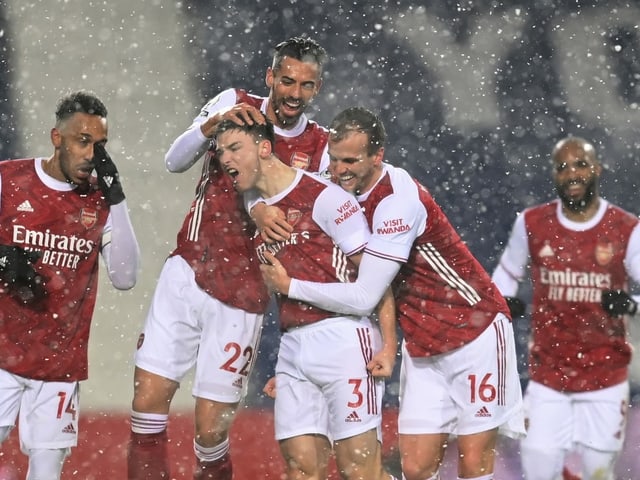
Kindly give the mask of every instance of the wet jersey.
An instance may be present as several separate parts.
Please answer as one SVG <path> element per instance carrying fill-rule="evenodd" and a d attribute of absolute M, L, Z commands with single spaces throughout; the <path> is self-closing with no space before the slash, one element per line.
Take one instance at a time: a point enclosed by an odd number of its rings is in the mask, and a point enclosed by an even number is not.
<path fill-rule="evenodd" d="M 41 256 L 34 265 L 36 270 L 44 279 L 47 294 L 43 299 L 25 305 L 7 291 L 0 291 L 0 368 L 30 379 L 53 381 L 78 381 L 86 379 L 88 374 L 87 355 L 91 320 L 96 300 L 98 280 L 98 259 L 104 227 L 109 215 L 109 208 L 98 187 L 58 189 L 54 186 L 61 183 L 43 173 L 40 159 L 0 161 L 1 196 L 0 201 L 0 245 L 12 245 L 39 252 Z"/>
<path fill-rule="evenodd" d="M 272 244 L 265 244 L 259 235 L 255 237 L 255 246 L 259 258 L 263 258 L 263 251 L 270 250 L 283 265 L 290 276 L 305 280 L 327 283 L 332 282 L 348 282 L 354 280 L 357 270 L 348 257 L 361 251 L 368 240 L 369 232 L 365 218 L 355 198 L 337 186 L 317 177 L 298 171 L 296 179 L 290 187 L 279 195 L 265 200 L 266 204 L 278 206 L 285 214 L 288 222 L 294 229 L 289 240 Z M 339 315 L 308 304 L 280 295 L 278 299 L 280 313 L 279 318 L 281 330 L 308 324 Z"/>
<path fill-rule="evenodd" d="M 498 312 L 510 316 L 506 303 L 487 273 L 471 253 L 425 187 L 417 182 L 402 169 L 384 163 L 383 175 L 374 188 L 358 198 L 367 218 L 373 234 L 365 252 L 403 264 L 393 283 L 399 322 L 403 332 L 409 354 L 414 357 L 432 356 L 458 348 L 477 338 L 492 322 Z"/>
<path fill-rule="evenodd" d="M 624 263 L 630 236 L 639 221 L 636 217 L 609 203 L 602 218 L 590 228 L 579 231 L 565 227 L 558 219 L 559 200 L 525 210 L 524 217 L 528 240 L 533 291 L 532 321 L 532 342 L 529 361 L 530 378 L 557 390 L 574 392 L 596 390 L 617 384 L 627 379 L 631 348 L 627 341 L 625 317 L 610 317 L 601 307 L 601 294 L 603 290 L 614 289 L 628 290 L 628 277 Z"/>
<path fill-rule="evenodd" d="M 186 260 L 194 271 L 198 285 L 213 297 L 228 305 L 253 313 L 263 313 L 267 308 L 269 296 L 261 277 L 251 241 L 255 227 L 244 209 L 242 197 L 233 189 L 232 180 L 220 167 L 211 149 L 205 155 L 203 168 L 194 199 L 177 237 L 177 247 L 170 255 L 180 255 Z M 276 136 L 275 153 L 284 162 L 292 166 L 315 171 L 320 168 L 328 137 L 328 131 L 303 116 L 298 124 L 291 130 L 275 129 Z M 268 98 L 259 97 L 237 89 L 223 91 L 203 107 L 200 117 L 206 118 L 237 103 L 248 103 L 266 113 Z"/>

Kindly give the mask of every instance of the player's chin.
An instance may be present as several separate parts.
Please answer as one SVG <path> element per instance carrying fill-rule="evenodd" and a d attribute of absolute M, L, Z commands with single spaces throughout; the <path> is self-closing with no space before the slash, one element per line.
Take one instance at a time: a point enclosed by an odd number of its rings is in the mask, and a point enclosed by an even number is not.
<path fill-rule="evenodd" d="M 303 109 L 299 108 L 294 110 L 289 108 L 285 111 L 281 111 L 280 120 L 283 125 L 295 125 L 299 120 L 303 113 Z"/>
<path fill-rule="evenodd" d="M 345 181 L 338 180 L 338 183 L 343 190 L 347 191 L 347 192 L 355 195 L 357 190 L 357 186 L 355 182 L 351 180 Z"/>
<path fill-rule="evenodd" d="M 250 190 L 250 188 L 242 185 L 239 182 L 235 181 L 233 183 L 233 187 L 238 193 L 243 194 L 249 190 Z"/>
<path fill-rule="evenodd" d="M 70 179 L 73 184 L 80 186 L 85 186 L 89 184 L 89 181 L 91 176 L 90 172 L 78 172 Z"/>

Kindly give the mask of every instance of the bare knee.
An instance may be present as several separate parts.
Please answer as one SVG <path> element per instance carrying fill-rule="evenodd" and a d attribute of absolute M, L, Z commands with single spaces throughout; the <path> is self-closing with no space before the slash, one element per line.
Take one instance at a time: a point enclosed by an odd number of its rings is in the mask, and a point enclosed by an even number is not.
<path fill-rule="evenodd" d="M 458 463 L 458 469 L 460 476 L 471 478 L 490 474 L 494 471 L 495 453 L 497 434 L 497 429 L 468 435 L 462 435 L 458 437 L 459 456 Z"/>
<path fill-rule="evenodd" d="M 307 480 L 322 480 L 327 477 L 328 465 L 331 449 L 331 445 L 326 437 L 319 435 L 303 435 L 280 441 L 280 449 L 286 465 L 287 473 L 287 479 L 292 480 L 304 479 Z"/>
<path fill-rule="evenodd" d="M 136 367 L 134 375 L 134 395 L 132 403 L 132 410 L 139 412 L 165 414 L 169 412 L 170 404 L 179 386 L 178 382 L 166 378 Z"/>
<path fill-rule="evenodd" d="M 408 480 L 422 480 L 433 477 L 440 469 L 445 452 L 448 445 L 448 435 L 444 434 L 427 434 L 411 435 L 401 434 L 399 440 L 401 456 L 402 470 L 404 477 Z"/>
<path fill-rule="evenodd" d="M 228 438 L 230 428 L 235 418 L 238 404 L 223 403 L 201 398 L 196 398 L 195 419 L 196 442 L 203 447 L 212 447 L 220 444 Z"/>
<path fill-rule="evenodd" d="M 375 479 L 380 477 L 383 470 L 381 456 L 380 444 L 377 438 L 377 431 L 374 429 L 361 434 L 341 440 L 335 442 L 334 447 L 337 465 L 342 478 L 351 480 L 370 479 Z"/>
<path fill-rule="evenodd" d="M 433 462 L 427 465 L 422 462 L 418 462 L 413 459 L 408 458 L 404 458 L 402 462 L 402 472 L 405 480 L 422 480 L 432 478 L 439 471 L 440 463 L 433 464 Z"/>

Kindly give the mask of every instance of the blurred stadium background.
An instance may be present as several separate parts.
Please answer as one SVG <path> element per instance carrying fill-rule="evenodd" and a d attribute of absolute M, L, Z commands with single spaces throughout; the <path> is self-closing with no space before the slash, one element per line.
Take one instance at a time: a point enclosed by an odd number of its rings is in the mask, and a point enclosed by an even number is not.
<path fill-rule="evenodd" d="M 114 292 L 103 278 L 92 334 L 89 378 L 82 390 L 82 431 L 79 444 L 66 465 L 63 478 L 124 478 L 128 417 L 132 391 L 133 351 L 164 258 L 174 246 L 176 233 L 191 201 L 199 168 L 182 175 L 168 175 L 163 166 L 164 153 L 174 138 L 185 129 L 207 98 L 232 85 L 265 95 L 264 76 L 275 44 L 293 35 L 308 35 L 318 40 L 331 55 L 322 90 L 309 115 L 325 126 L 342 107 L 359 104 L 379 111 L 388 129 L 387 161 L 407 168 L 430 189 L 486 269 L 493 270 L 517 211 L 555 196 L 550 182 L 549 153 L 555 141 L 568 133 L 591 138 L 607 168 L 602 180 L 602 195 L 638 215 L 640 95 L 640 1 L 434 1 L 242 0 L 140 1 L 66 0 L 62 2 L 0 2 L 0 159 L 50 155 L 49 132 L 57 99 L 63 93 L 82 88 L 95 91 L 110 109 L 110 151 L 120 169 L 143 255 L 143 272 L 138 286 L 130 292 Z M 236 478 L 281 478 L 281 462 L 272 436 L 271 403 L 260 392 L 276 358 L 278 334 L 274 321 L 267 319 L 252 391 L 234 429 L 233 452 L 238 467 Z M 191 478 L 192 402 L 188 377 L 174 402 L 170 430 L 175 478 Z M 639 441 L 635 407 L 640 389 L 640 357 L 632 364 L 632 410 L 626 449 L 618 467 L 618 479 L 640 479 Z M 0 480 L 20 478 L 26 468 L 14 434 L 0 449 Z M 397 469 L 394 432 L 397 375 L 388 382 L 385 457 L 392 469 Z M 520 478 L 516 444 L 505 441 L 501 446 L 498 469 L 503 478 Z M 528 328 L 524 320 L 517 324 L 523 386 L 527 382 L 524 358 Z M 640 328 L 630 324 L 632 343 L 640 343 Z M 456 478 L 448 465 L 442 478 Z"/>

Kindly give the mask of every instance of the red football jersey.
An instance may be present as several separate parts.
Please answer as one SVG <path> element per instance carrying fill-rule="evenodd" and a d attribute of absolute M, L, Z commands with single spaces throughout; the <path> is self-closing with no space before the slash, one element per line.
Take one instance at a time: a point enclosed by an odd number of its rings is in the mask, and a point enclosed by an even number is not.
<path fill-rule="evenodd" d="M 298 279 L 325 283 L 336 282 L 349 282 L 355 279 L 357 268 L 347 257 L 362 250 L 368 240 L 369 232 L 364 216 L 355 198 L 336 185 L 327 183 L 316 177 L 302 173 L 290 189 L 277 197 L 275 204 L 267 198 L 267 203 L 277 206 L 285 213 L 288 222 L 294 229 L 288 241 L 271 244 L 264 243 L 260 236 L 256 236 L 254 242 L 258 257 L 266 250 L 271 251 L 285 267 L 289 275 Z M 282 330 L 315 322 L 340 315 L 279 294 L 277 298 L 280 310 L 279 321 Z"/>
<path fill-rule="evenodd" d="M 639 221 L 636 217 L 610 204 L 601 221 L 592 228 L 585 231 L 577 231 L 566 228 L 557 220 L 557 202 L 550 203 L 525 210 L 525 223 L 528 236 L 533 294 L 532 316 L 532 344 L 530 350 L 529 366 L 531 379 L 560 391 L 590 391 L 618 384 L 627 378 L 632 349 L 626 339 L 625 318 L 608 316 L 600 306 L 602 291 L 606 289 L 628 289 L 626 272 L 623 262 L 631 232 Z"/>
<path fill-rule="evenodd" d="M 366 196 L 361 197 L 361 203 L 372 230 L 372 238 L 366 250 L 370 254 L 402 262 L 402 266 L 393 283 L 394 294 L 398 311 L 398 319 L 410 355 L 416 357 L 437 355 L 460 347 L 474 340 L 488 327 L 499 312 L 509 316 L 507 304 L 487 273 L 468 249 L 425 187 L 416 182 L 404 170 L 385 164 L 385 171 L 380 181 Z M 407 240 L 401 236 L 411 230 L 421 232 L 407 250 L 409 256 L 403 256 L 386 248 L 389 244 L 384 237 L 394 237 L 395 244 L 403 244 Z M 413 220 L 404 214 L 407 205 L 414 206 L 421 203 L 426 211 L 426 225 L 413 224 Z"/>
<path fill-rule="evenodd" d="M 27 378 L 52 381 L 73 381 L 86 379 L 88 372 L 87 353 L 91 321 L 96 299 L 98 279 L 98 259 L 104 226 L 109 214 L 109 208 L 96 184 L 87 189 L 57 190 L 43 183 L 35 168 L 35 160 L 0 161 L 0 171 L 2 186 L 0 202 L 0 245 L 13 245 L 40 252 L 42 257 L 35 263 L 36 270 L 45 280 L 46 298 L 32 304 L 24 305 L 6 291 L 0 292 L 0 368 Z"/>
<path fill-rule="evenodd" d="M 259 271 L 258 263 L 255 258 L 251 240 L 255 231 L 255 226 L 246 213 L 242 203 L 242 197 L 234 191 L 231 178 L 223 172 L 214 156 L 207 151 L 201 177 L 196 190 L 196 196 L 177 236 L 177 247 L 171 254 L 181 256 L 193 267 L 198 285 L 212 296 L 224 303 L 249 312 L 262 313 L 267 309 L 269 296 Z M 276 135 L 275 153 L 283 162 L 299 168 L 317 171 L 328 137 L 327 130 L 308 120 L 302 133 L 296 136 Z M 259 109 L 266 99 L 249 94 L 242 90 L 236 90 L 237 103 L 248 103 Z"/>

